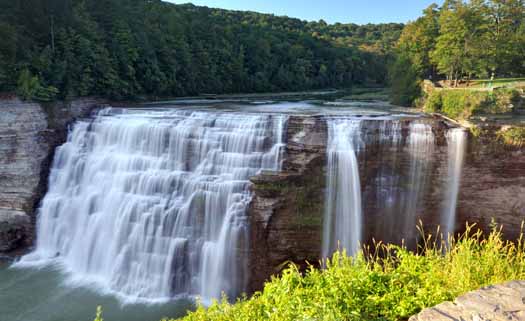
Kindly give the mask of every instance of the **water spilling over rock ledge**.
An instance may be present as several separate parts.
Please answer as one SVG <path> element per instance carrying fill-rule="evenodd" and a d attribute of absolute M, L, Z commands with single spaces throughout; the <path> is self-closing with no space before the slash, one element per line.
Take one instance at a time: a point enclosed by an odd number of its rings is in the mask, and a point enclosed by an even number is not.
<path fill-rule="evenodd" d="M 330 117 L 325 114 L 299 112 L 279 116 L 272 107 L 265 106 L 262 114 L 243 114 L 227 126 L 221 115 L 239 114 L 239 110 L 206 113 L 197 123 L 189 124 L 188 135 L 179 137 L 191 141 L 189 150 L 181 150 L 166 159 L 154 152 L 177 124 L 188 122 L 189 110 L 181 111 L 182 119 L 169 125 L 154 114 L 159 110 L 141 111 L 147 116 L 137 118 L 131 117 L 121 124 L 121 133 L 130 133 L 130 128 L 146 119 L 157 124 L 136 137 L 132 145 L 141 147 L 141 152 L 118 153 L 118 144 L 107 144 L 105 163 L 130 161 L 130 167 L 151 164 L 148 168 L 159 172 L 151 176 L 165 181 L 173 175 L 163 174 L 163 167 L 187 164 L 172 173 L 188 176 L 191 172 L 221 167 L 232 171 L 208 173 L 214 177 L 240 174 L 243 180 L 233 179 L 227 186 L 239 185 L 239 189 L 223 195 L 214 202 L 205 202 L 208 189 L 202 189 L 203 200 L 188 203 L 195 205 L 194 211 L 188 210 L 188 224 L 182 224 L 182 234 L 196 237 L 172 237 L 174 242 L 169 241 L 165 232 L 167 216 L 153 214 L 143 225 L 144 238 L 136 238 L 138 243 L 122 242 L 122 251 L 117 251 L 114 258 L 121 257 L 121 261 L 136 262 L 115 275 L 109 283 L 129 294 L 148 297 L 171 296 L 181 293 L 198 294 L 216 298 L 224 290 L 233 296 L 243 291 L 251 292 L 261 289 L 263 282 L 280 270 L 283 262 L 292 261 L 299 264 L 316 263 L 322 256 L 323 227 L 327 213 L 326 201 L 330 186 L 327 147 Z M 417 241 L 415 226 L 420 218 L 429 230 L 451 217 L 451 210 L 443 206 L 457 186 L 457 208 L 453 210 L 456 230 L 461 230 L 464 221 L 475 222 L 487 229 L 493 216 L 503 224 L 508 237 L 514 237 L 524 216 L 525 204 L 515 197 L 525 191 L 525 156 L 521 150 L 503 150 L 493 145 L 481 144 L 471 137 L 464 147 L 463 166 L 454 166 L 449 133 L 451 125 L 439 119 L 401 115 L 384 117 L 384 113 L 375 117 L 354 115 L 342 117 L 359 123 L 355 133 L 361 142 L 361 147 L 355 150 L 356 169 L 360 179 L 353 185 L 361 194 L 360 207 L 362 222 L 352 227 L 360 232 L 359 242 L 368 243 L 374 238 L 389 242 L 400 242 L 403 238 L 409 246 Z M 0 195 L 0 225 L 0 250 L 9 251 L 32 244 L 35 208 L 47 187 L 45 183 L 54 148 L 65 141 L 66 123 L 101 104 L 94 101 L 84 102 L 71 110 L 84 111 L 74 115 L 65 108 L 46 110 L 42 106 L 10 100 L 1 102 L 0 134 L 3 148 L 8 151 L 1 154 L 0 186 L 5 186 Z M 204 141 L 222 141 L 239 129 L 239 139 L 248 139 L 251 131 L 241 125 L 249 118 L 255 120 L 254 126 L 265 133 L 260 138 L 261 145 L 253 151 L 239 150 L 240 167 L 236 169 L 233 154 L 227 149 L 211 158 Z M 220 249 L 202 238 L 206 213 L 228 212 L 215 205 L 231 199 L 230 209 L 245 213 L 226 221 L 240 223 L 216 226 L 242 227 L 239 234 L 227 229 L 210 229 L 225 241 Z M 110 187 L 116 184 L 137 190 L 148 180 L 129 173 L 119 178 L 115 169 L 107 181 Z M 96 242 L 86 242 L 83 250 L 67 249 L 60 247 L 49 252 L 53 255 L 58 253 L 67 259 L 97 249 Z M 60 239 L 68 237 L 73 241 L 76 232 L 66 232 L 75 224 L 67 224 L 63 221 L 48 226 L 56 231 L 54 244 L 61 244 Z M 129 280 L 140 274 L 158 275 L 157 281 L 135 289 Z M 168 190 L 148 189 L 149 199 L 163 199 L 178 187 L 170 183 L 165 186 Z M 95 136 L 79 146 L 78 155 L 94 152 L 99 142 Z M 73 166 L 67 177 L 79 180 L 86 168 L 85 160 L 82 166 Z M 96 123 L 92 118 L 85 122 L 84 133 L 97 132 L 97 126 L 105 126 L 104 121 Z M 34 173 L 34 163 L 44 179 L 22 181 L 22 173 Z M 109 276 L 87 262 L 78 266 L 85 273 L 93 271 Z M 126 115 L 100 115 L 108 125 Z M 149 245 L 167 249 L 166 256 L 157 256 Z M 110 215 L 114 212 L 97 201 L 86 209 L 104 208 Z M 124 178 L 137 176 L 137 183 L 126 184 Z M 182 186 L 180 197 L 186 195 L 196 195 Z M 233 259 L 224 265 L 210 258 Z M 115 142 L 127 137 L 115 132 Z M 82 140 L 91 136 L 78 134 L 80 121 L 76 138 Z M 76 185 L 68 197 L 83 189 Z M 460 172 L 464 174 L 451 181 L 450 176 Z M 30 123 L 22 117 L 30 117 L 35 125 L 29 128 Z M 12 173 L 14 163 L 18 165 L 18 173 Z M 231 278 L 218 276 L 232 272 Z M 20 188 L 20 182 L 31 182 Z M 123 206 L 134 204 L 124 200 Z M 167 208 L 159 206 L 159 214 Z"/>

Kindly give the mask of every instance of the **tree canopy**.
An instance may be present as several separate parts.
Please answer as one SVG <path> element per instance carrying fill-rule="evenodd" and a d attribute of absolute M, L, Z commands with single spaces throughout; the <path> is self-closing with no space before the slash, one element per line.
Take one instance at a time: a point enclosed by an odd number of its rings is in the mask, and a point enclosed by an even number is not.
<path fill-rule="evenodd" d="M 396 24 L 365 25 L 343 24 L 328 25 L 325 21 L 314 22 L 251 12 L 231 11 L 186 5 L 176 5 L 155 0 L 0 0 L 0 91 L 17 91 L 22 97 L 46 100 L 92 95 L 109 97 L 113 99 L 130 99 L 141 97 L 181 96 L 208 93 L 258 92 L 328 88 L 346 88 L 356 84 L 384 84 L 387 79 L 387 65 L 392 59 L 391 51 L 404 25 Z"/>
<path fill-rule="evenodd" d="M 432 5 L 425 10 L 422 16 L 405 27 L 396 46 L 397 61 L 391 71 L 392 82 L 400 79 L 404 82 L 412 83 L 422 79 L 446 79 L 455 84 L 462 79 L 501 77 L 517 77 L 525 75 L 525 0 L 446 0 L 442 6 Z M 393 89 L 393 100 L 397 103 L 408 104 L 414 99 L 413 88 L 397 86 L 397 91 Z"/>

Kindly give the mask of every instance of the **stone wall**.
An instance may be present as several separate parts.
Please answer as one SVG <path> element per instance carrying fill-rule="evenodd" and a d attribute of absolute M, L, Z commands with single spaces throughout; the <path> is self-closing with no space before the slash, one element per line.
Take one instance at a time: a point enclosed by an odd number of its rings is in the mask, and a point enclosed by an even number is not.
<path fill-rule="evenodd" d="M 44 104 L 24 102 L 15 98 L 0 100 L 0 253 L 11 253 L 16 250 L 30 246 L 34 238 L 35 211 L 47 188 L 47 178 L 55 147 L 63 143 L 67 137 L 67 127 L 75 118 L 87 116 L 92 108 L 100 105 L 99 101 L 91 99 L 76 100 L 68 103 L 63 102 Z"/>

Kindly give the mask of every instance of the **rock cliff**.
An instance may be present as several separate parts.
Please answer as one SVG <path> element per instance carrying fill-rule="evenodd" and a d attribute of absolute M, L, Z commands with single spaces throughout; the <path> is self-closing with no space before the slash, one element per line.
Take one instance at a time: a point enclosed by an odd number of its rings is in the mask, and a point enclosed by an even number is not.
<path fill-rule="evenodd" d="M 87 116 L 92 108 L 101 105 L 99 101 L 88 99 L 77 100 L 66 103 L 41 104 L 21 101 L 15 98 L 0 100 L 0 253 L 8 253 L 27 246 L 31 245 L 34 237 L 35 210 L 40 200 L 47 188 L 47 178 L 55 147 L 64 142 L 66 138 L 68 124 L 76 118 Z"/>

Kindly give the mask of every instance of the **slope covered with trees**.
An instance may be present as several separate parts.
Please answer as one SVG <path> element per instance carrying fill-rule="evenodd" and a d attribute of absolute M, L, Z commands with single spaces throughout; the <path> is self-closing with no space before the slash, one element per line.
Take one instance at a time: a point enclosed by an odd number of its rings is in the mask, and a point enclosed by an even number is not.
<path fill-rule="evenodd" d="M 322 21 L 314 22 L 249 12 L 229 11 L 189 5 L 176 5 L 155 0 L 0 0 L 0 92 L 16 92 L 23 97 L 42 100 L 63 99 L 68 97 L 94 95 L 122 99 L 140 97 L 180 96 L 210 93 L 258 92 L 348 87 L 355 84 L 372 83 L 383 84 L 387 77 L 387 63 L 391 58 L 390 52 L 403 27 L 399 24 L 369 25 L 363 26 L 338 24 L 329 25 Z"/>
<path fill-rule="evenodd" d="M 525 75 L 525 0 L 446 0 L 441 8 L 434 4 L 425 10 L 423 16 L 405 27 L 397 45 L 397 59 L 391 70 L 393 101 L 402 104 L 410 104 L 419 94 L 418 82 L 422 79 L 447 79 L 455 86 L 462 79 L 501 77 L 516 77 Z"/>

